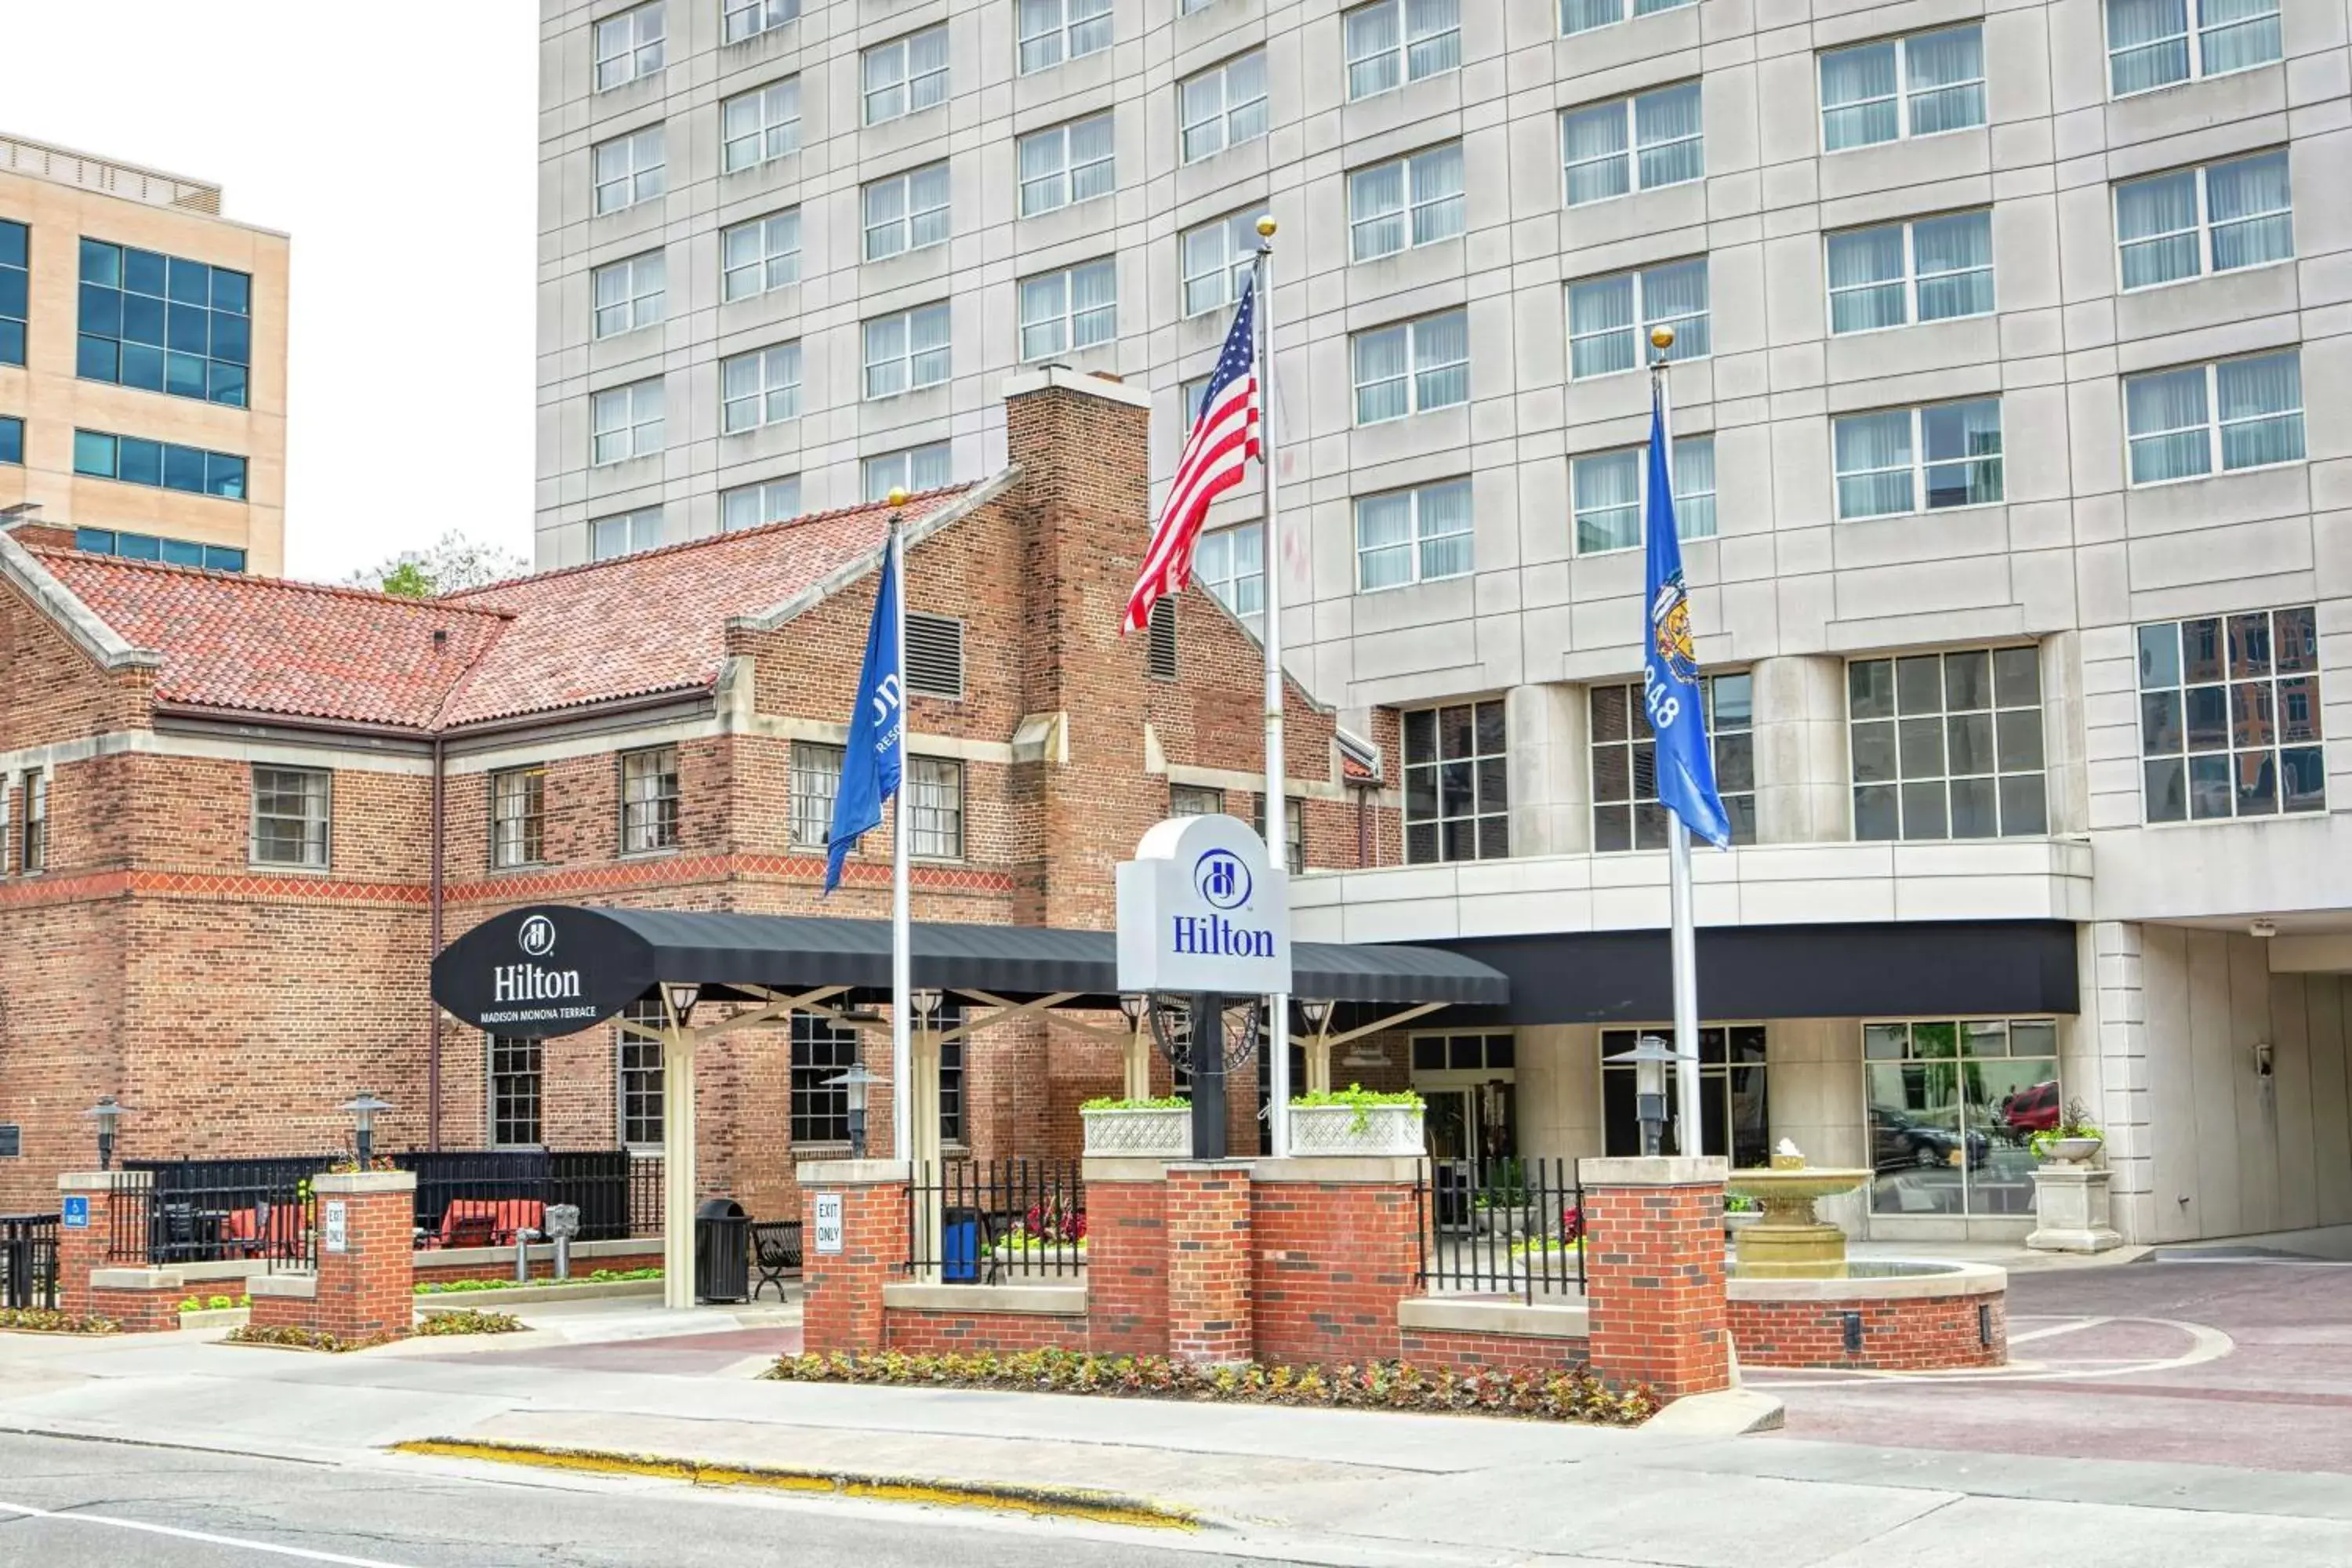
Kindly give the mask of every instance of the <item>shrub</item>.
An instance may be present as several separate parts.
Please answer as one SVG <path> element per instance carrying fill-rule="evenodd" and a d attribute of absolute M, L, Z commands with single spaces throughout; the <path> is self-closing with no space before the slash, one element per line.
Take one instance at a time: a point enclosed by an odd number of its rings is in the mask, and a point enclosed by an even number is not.
<path fill-rule="evenodd" d="M 415 1333 L 425 1336 L 444 1336 L 507 1333 L 523 1331 L 526 1325 L 512 1314 L 470 1309 L 460 1309 L 447 1311 L 430 1313 L 415 1327 Z"/>
<path fill-rule="evenodd" d="M 120 1325 L 113 1320 L 94 1314 L 71 1314 L 55 1310 L 27 1309 L 0 1309 L 0 1331 L 12 1331 L 93 1335 L 111 1334 L 118 1331 Z"/>
<path fill-rule="evenodd" d="M 644 1268 L 625 1270 L 598 1269 L 585 1275 L 576 1275 L 568 1280 L 535 1279 L 530 1282 L 532 1288 L 563 1285 L 600 1284 L 661 1279 L 664 1271 L 658 1265 Z M 414 1287 L 415 1294 L 433 1295 L 519 1289 L 518 1283 L 506 1278 L 417 1282 Z"/>
<path fill-rule="evenodd" d="M 1660 1402 L 1646 1385 L 1613 1392 L 1585 1369 L 1457 1371 L 1450 1367 L 1425 1368 L 1401 1362 L 1334 1366 L 1196 1366 L 1157 1357 L 1108 1356 L 1052 1349 L 1009 1353 L 910 1354 L 891 1352 L 783 1356 L 765 1376 L 770 1380 L 1087 1394 L 1311 1406 L 1477 1413 L 1615 1426 L 1636 1426 L 1656 1411 Z"/>
<path fill-rule="evenodd" d="M 1080 1108 L 1082 1111 L 1164 1110 L 1189 1110 L 1192 1103 L 1188 1097 L 1172 1095 L 1168 1097 L 1140 1098 L 1098 1097 L 1083 1102 Z"/>
<path fill-rule="evenodd" d="M 346 1353 L 390 1342 L 402 1337 L 398 1332 L 388 1332 L 347 1342 L 328 1331 L 295 1325 L 259 1327 L 249 1324 L 232 1330 L 221 1342 L 310 1350 L 333 1353 Z"/>
<path fill-rule="evenodd" d="M 236 1300 L 226 1295 L 216 1295 L 209 1298 L 207 1305 L 210 1310 L 219 1310 L 233 1309 L 236 1304 Z"/>
<path fill-rule="evenodd" d="M 1350 1131 L 1361 1132 L 1369 1127 L 1370 1110 L 1376 1107 L 1401 1106 L 1418 1110 L 1426 1108 L 1423 1100 L 1413 1090 L 1384 1091 L 1368 1090 L 1352 1082 L 1346 1090 L 1328 1090 L 1292 1097 L 1291 1106 L 1307 1108 L 1345 1107 L 1353 1110 Z"/>

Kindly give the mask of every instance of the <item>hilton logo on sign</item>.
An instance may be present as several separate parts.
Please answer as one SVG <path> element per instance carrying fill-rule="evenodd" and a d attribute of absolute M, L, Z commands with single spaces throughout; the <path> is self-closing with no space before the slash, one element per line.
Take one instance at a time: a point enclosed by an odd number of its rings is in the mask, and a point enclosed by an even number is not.
<path fill-rule="evenodd" d="M 644 941 L 602 910 L 542 908 L 512 911 L 484 922 L 450 944 L 434 962 L 434 998 L 455 1016 L 495 1034 L 529 1038 L 574 1033 L 613 1016 L 651 992 L 655 981 L 651 954 Z"/>
<path fill-rule="evenodd" d="M 1136 858 L 1118 869 L 1119 987 L 1124 991 L 1218 991 L 1240 994 L 1288 990 L 1290 954 L 1286 879 L 1270 869 L 1264 843 L 1248 826 L 1231 816 L 1216 815 L 1164 820 L 1144 835 Z"/>
<path fill-rule="evenodd" d="M 493 999 L 499 1004 L 573 999 L 581 996 L 581 979 L 578 970 L 547 970 L 532 963 L 499 965 L 493 973 Z M 523 921 L 518 932 L 518 947 L 530 957 L 544 957 L 554 950 L 556 936 L 552 921 L 544 916 L 533 915 Z"/>

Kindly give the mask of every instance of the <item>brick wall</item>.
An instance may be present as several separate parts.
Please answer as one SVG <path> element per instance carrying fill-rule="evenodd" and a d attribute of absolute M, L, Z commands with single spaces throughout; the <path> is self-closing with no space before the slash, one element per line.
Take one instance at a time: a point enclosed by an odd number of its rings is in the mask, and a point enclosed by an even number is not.
<path fill-rule="evenodd" d="M 889 1308 L 885 1314 L 887 1348 L 912 1354 L 970 1354 L 986 1352 L 1007 1352 L 1055 1348 L 1080 1350 L 1087 1345 L 1087 1319 L 1082 1315 L 1053 1315 L 979 1310 L 950 1311 L 927 1309 Z"/>
<path fill-rule="evenodd" d="M 348 1342 L 388 1332 L 405 1333 L 415 1321 L 412 1228 L 415 1182 L 406 1173 L 370 1173 L 352 1175 L 320 1175 L 312 1183 L 321 1232 L 318 1253 L 318 1289 L 313 1303 L 313 1326 Z M 330 1205 L 344 1204 L 345 1249 L 336 1252 L 328 1242 Z"/>
<path fill-rule="evenodd" d="M 1423 1329 L 1401 1332 L 1399 1355 L 1405 1363 L 1420 1366 L 1451 1366 L 1458 1372 L 1488 1371 L 1533 1371 L 1548 1373 L 1580 1368 L 1590 1358 L 1589 1342 L 1581 1338 L 1543 1338 Z"/>
<path fill-rule="evenodd" d="M 800 1173 L 803 1204 L 803 1343 L 812 1351 L 881 1349 L 887 1342 L 883 1303 L 884 1286 L 904 1277 L 908 1240 L 908 1187 L 904 1178 L 877 1180 L 869 1175 L 845 1179 L 821 1163 Z M 844 1247 L 838 1255 L 820 1252 L 814 1199 L 818 1192 L 839 1193 L 843 1200 Z"/>
<path fill-rule="evenodd" d="M 178 1303 L 191 1292 L 178 1287 L 149 1289 L 94 1289 L 89 1291 L 89 1311 L 114 1321 L 124 1332 L 152 1332 L 178 1330 Z"/>
<path fill-rule="evenodd" d="M 1732 1345 L 1727 1319 L 1722 1237 L 1723 1162 L 1696 1160 L 1592 1160 L 1582 1163 L 1586 1279 L 1591 1361 L 1597 1373 L 1616 1385 L 1647 1384 L 1666 1400 L 1730 1386 Z"/>
<path fill-rule="evenodd" d="M 1908 1299 L 1814 1301 L 1732 1300 L 1729 1323 L 1744 1366 L 1900 1371 L 1945 1370 L 2002 1365 L 2006 1361 L 2006 1292 Z M 1860 1313 L 1863 1331 L 1860 1352 L 1848 1353 L 1844 1338 L 1847 1315 Z M 1980 1305 L 1990 1308 L 1990 1334 L 1985 1335 L 1978 1312 Z"/>
<path fill-rule="evenodd" d="M 1168 1239 L 1168 1350 L 1177 1361 L 1211 1363 L 1247 1362 L 1255 1354 L 1253 1290 L 1252 1184 L 1247 1166 L 1237 1164 L 1178 1164 L 1168 1167 L 1164 1211 Z"/>
<path fill-rule="evenodd" d="M 1087 1343 L 1096 1352 L 1118 1355 L 1165 1355 L 1169 1349 L 1169 1240 L 1166 1217 L 1167 1189 L 1163 1181 L 1088 1181 Z"/>
<path fill-rule="evenodd" d="M 1392 1359 L 1400 1353 L 1397 1303 L 1417 1291 L 1418 1240 L 1414 1189 L 1408 1184 L 1270 1182 L 1253 1183 L 1254 1316 L 1257 1357 L 1265 1362 L 1328 1364 Z"/>

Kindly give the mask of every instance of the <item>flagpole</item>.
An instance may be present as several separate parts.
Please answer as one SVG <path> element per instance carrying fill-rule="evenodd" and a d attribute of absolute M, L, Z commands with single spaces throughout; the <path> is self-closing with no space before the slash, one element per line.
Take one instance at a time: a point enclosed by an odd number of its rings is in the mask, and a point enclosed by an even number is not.
<path fill-rule="evenodd" d="M 1672 991 L 1679 1130 L 1675 1152 L 1686 1157 L 1704 1152 L 1703 1100 L 1699 1054 L 1690 833 L 1679 813 L 1666 809 L 1669 844 Z M 1673 329 L 1660 325 L 1650 333 L 1654 351 L 1651 370 L 1656 392 L 1669 496 L 1673 489 L 1674 456 L 1671 384 L 1666 353 L 1674 342 Z"/>
<path fill-rule="evenodd" d="M 909 746 L 910 730 L 906 715 L 905 623 L 906 589 L 902 512 L 906 494 L 893 491 L 887 537 L 893 591 L 893 640 L 898 660 L 895 677 L 899 696 L 900 782 L 892 811 L 891 1008 L 892 1158 L 902 1162 L 914 1159 L 912 1105 L 914 1088 L 911 1054 L 910 1004 L 910 892 L 908 854 L 908 808 L 913 783 Z"/>
<path fill-rule="evenodd" d="M 1288 873 L 1284 729 L 1284 691 L 1280 615 L 1281 537 L 1276 453 L 1272 293 L 1275 221 L 1269 214 L 1256 220 L 1261 241 L 1255 259 L 1256 342 L 1254 354 L 1261 385 L 1261 471 L 1263 485 L 1263 603 L 1265 675 L 1265 816 L 1269 868 L 1286 879 Z M 1288 1154 L 1290 1081 L 1287 986 L 1268 996 L 1267 1048 L 1262 1064 L 1269 1085 L 1267 1149 L 1270 1157 L 1284 1158 Z"/>

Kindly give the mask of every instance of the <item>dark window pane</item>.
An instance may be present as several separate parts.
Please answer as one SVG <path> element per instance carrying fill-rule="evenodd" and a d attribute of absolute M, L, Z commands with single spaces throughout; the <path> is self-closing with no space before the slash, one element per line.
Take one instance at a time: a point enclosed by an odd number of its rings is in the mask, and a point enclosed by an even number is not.
<path fill-rule="evenodd" d="M 2324 752 L 2318 747 L 2284 749 L 2279 754 L 2283 809 L 2288 812 L 2321 811 L 2326 807 Z"/>
<path fill-rule="evenodd" d="M 1994 692 L 1997 704 L 2002 707 L 2038 707 L 2041 702 L 2038 653 L 2036 648 L 2028 647 L 2000 649 L 1993 652 Z"/>
<path fill-rule="evenodd" d="M 1405 837 L 1406 858 L 1409 863 L 1432 863 L 1437 859 L 1438 839 L 1436 824 L 1427 821 L 1408 822 Z"/>
<path fill-rule="evenodd" d="M 1903 837 L 1907 840 L 1944 838 L 1949 835 L 1946 815 L 1945 785 L 1940 782 L 1902 784 Z"/>
<path fill-rule="evenodd" d="M 0 417 L 0 463 L 22 465 L 23 460 L 23 426 L 21 420 L 9 417 Z"/>
<path fill-rule="evenodd" d="M 2139 684 L 2144 688 L 2161 688 L 2179 685 L 2179 639 L 2178 625 L 2173 622 L 2138 627 Z"/>
<path fill-rule="evenodd" d="M 1747 673 L 1717 676 L 1708 682 L 1707 690 L 1713 723 L 1724 729 L 1746 728 L 1752 723 L 1752 678 Z"/>
<path fill-rule="evenodd" d="M 1895 661 L 1895 684 L 1898 713 L 1905 715 L 1937 713 L 1941 706 L 1941 659 L 1938 655 L 1905 657 Z"/>
<path fill-rule="evenodd" d="M 2187 816 L 2185 763 L 2178 758 L 2148 761 L 2145 765 L 2145 819 L 2151 823 L 2184 821 Z"/>
<path fill-rule="evenodd" d="M 122 335 L 129 341 L 157 346 L 164 343 L 166 307 L 161 300 L 133 293 L 121 295 L 122 310 Z"/>
<path fill-rule="evenodd" d="M 24 224 L 0 219 L 0 264 L 21 268 L 28 265 L 27 229 Z"/>
<path fill-rule="evenodd" d="M 163 483 L 163 446 L 160 443 L 137 437 L 122 437 L 119 444 L 118 474 L 123 480 L 158 487 Z"/>
<path fill-rule="evenodd" d="M 74 461 L 75 470 L 79 474 L 112 478 L 116 468 L 116 443 L 113 437 L 100 433 L 77 430 L 75 434 Z"/>
<path fill-rule="evenodd" d="M 2247 681 L 2231 686 L 2232 745 L 2241 748 L 2273 745 L 2277 738 L 2272 700 L 2272 687 L 2268 681 Z"/>
<path fill-rule="evenodd" d="M 2142 693 L 2141 702 L 2143 753 L 2150 755 L 2174 754 L 2182 750 L 2183 733 L 2181 700 L 2179 691 L 2150 691 Z"/>
<path fill-rule="evenodd" d="M 1591 739 L 1595 743 L 1624 741 L 1628 732 L 1627 707 L 1632 688 L 1611 684 L 1592 688 L 1590 693 Z"/>
<path fill-rule="evenodd" d="M 1408 817 L 1416 820 L 1433 817 L 1437 811 L 1436 769 L 1432 766 L 1416 766 L 1406 769 L 1406 810 Z"/>
<path fill-rule="evenodd" d="M 1638 803 L 1633 808 L 1634 830 L 1634 847 L 1640 850 L 1654 850 L 1665 848 L 1669 842 L 1668 815 L 1663 805 L 1654 800 Z"/>
<path fill-rule="evenodd" d="M 163 386 L 164 354 L 159 347 L 126 341 L 121 346 L 120 367 L 121 384 L 160 393 Z"/>
<path fill-rule="evenodd" d="M 78 339 L 77 375 L 82 378 L 109 382 L 115 382 L 119 377 L 118 347 L 112 340 L 84 335 Z"/>
<path fill-rule="evenodd" d="M 1655 799 L 1657 795 L 1654 743 L 1634 745 L 1631 750 L 1633 795 L 1636 801 Z"/>
<path fill-rule="evenodd" d="M 122 288 L 161 300 L 166 293 L 167 258 L 155 252 L 126 247 L 122 252 Z"/>
<path fill-rule="evenodd" d="M 172 395 L 200 399 L 205 395 L 205 361 L 202 356 L 172 352 L 165 354 L 165 390 Z"/>
<path fill-rule="evenodd" d="M 85 283 L 79 288 L 78 324 L 80 331 L 119 338 L 122 329 L 122 297 L 119 290 Z"/>
<path fill-rule="evenodd" d="M 1628 747 L 1612 744 L 1596 748 L 1592 754 L 1592 781 L 1593 799 L 1599 803 L 1622 802 L 1630 798 L 1631 773 L 1631 755 Z"/>
<path fill-rule="evenodd" d="M 1955 779 L 1950 785 L 1950 836 L 1955 838 L 1981 838 L 1996 837 L 2001 831 L 1996 810 L 1994 780 L 1989 777 Z"/>
<path fill-rule="evenodd" d="M 2183 681 L 2190 684 L 2219 680 L 2223 677 L 2222 623 L 2217 616 L 2181 622 Z"/>
<path fill-rule="evenodd" d="M 1405 759 L 1408 763 L 1435 760 L 1435 711 L 1431 710 L 1419 710 L 1407 712 L 1403 717 L 1403 736 Z"/>
<path fill-rule="evenodd" d="M 2035 709 L 2003 710 L 1997 715 L 1999 742 L 1998 753 L 2000 768 L 2004 772 L 2041 769 L 2043 759 L 2041 710 Z"/>
<path fill-rule="evenodd" d="M 1443 858 L 1448 862 L 1477 859 L 1475 821 L 1469 819 L 1457 819 L 1442 823 Z"/>
<path fill-rule="evenodd" d="M 2317 668 L 2315 610 L 2311 607 L 2278 611 L 2275 615 L 2274 652 L 2277 671 L 2282 674 L 2313 671 Z"/>
<path fill-rule="evenodd" d="M 1441 754 L 1444 759 L 1464 758 L 1473 754 L 1473 710 L 1468 705 L 1441 709 L 1438 712 Z"/>
<path fill-rule="evenodd" d="M 1629 805 L 1597 805 L 1593 814 L 1595 852 L 1622 851 L 1631 848 L 1631 817 Z"/>
<path fill-rule="evenodd" d="M 2236 808 L 2240 816 L 2265 816 L 2277 812 L 2277 795 L 2274 752 L 2266 752 L 2241 754 L 2234 759 Z"/>
<path fill-rule="evenodd" d="M 187 258 L 174 257 L 167 258 L 168 297 L 176 303 L 207 306 L 210 299 L 210 268 L 206 264 Z"/>
<path fill-rule="evenodd" d="M 1504 705 L 1499 701 L 1487 701 L 1477 704 L 1475 719 L 1476 745 L 1480 754 L 1496 754 L 1506 750 L 1506 724 Z"/>
<path fill-rule="evenodd" d="M 2187 748 L 2192 752 L 2220 750 L 2227 745 L 2229 728 L 2228 699 L 2227 689 L 2220 686 L 2189 688 L 2185 694 Z"/>
<path fill-rule="evenodd" d="M 1947 655 L 1944 661 L 1945 706 L 1948 710 L 1962 710 L 1989 708 L 1991 704 L 1991 687 L 1989 654 L 1981 650 Z"/>
<path fill-rule="evenodd" d="M 241 407 L 247 405 L 247 371 L 243 365 L 225 363 L 216 361 L 211 363 L 207 379 L 207 396 L 211 402 Z"/>
<path fill-rule="evenodd" d="M 174 303 L 166 309 L 166 346 L 175 352 L 201 356 L 208 352 L 210 334 L 210 312 L 203 308 Z"/>
<path fill-rule="evenodd" d="M 2000 832 L 2006 836 L 2040 835 L 2047 832 L 2044 779 L 2038 773 L 2001 778 L 2000 782 L 2001 822 Z"/>
<path fill-rule="evenodd" d="M 1412 1040 L 1412 1066 L 1417 1070 L 1444 1070 L 1445 1058 L 1445 1042 L 1443 1037 L 1420 1037 Z"/>
<path fill-rule="evenodd" d="M 27 273 L 10 268 L 0 268 L 0 315 L 22 321 L 27 317 Z"/>
<path fill-rule="evenodd" d="M 1482 814 L 1488 814 L 1508 807 L 1508 795 L 1507 780 L 1507 759 L 1497 756 L 1481 759 L 1475 765 L 1476 776 L 1477 810 Z M 1295 823 L 1300 821 L 1300 817 L 1294 816 L 1289 820 Z"/>
<path fill-rule="evenodd" d="M 2266 611 L 2230 616 L 2228 626 L 2230 672 L 2233 679 L 2267 675 L 2271 672 L 2270 618 Z"/>
<path fill-rule="evenodd" d="M 1754 795 L 1727 795 L 1722 801 L 1732 829 L 1732 839 L 1735 845 L 1747 846 L 1756 843 L 1756 803 Z"/>
<path fill-rule="evenodd" d="M 1486 817 L 1479 824 L 1480 858 L 1486 859 L 1498 859 L 1509 857 L 1508 819 L 1504 815 Z"/>
<path fill-rule="evenodd" d="M 205 487 L 205 455 L 201 450 L 177 446 L 166 446 L 163 458 L 163 487 L 195 493 L 203 493 Z"/>
<path fill-rule="evenodd" d="M 1989 711 L 1956 714 L 1946 721 L 1947 744 L 1949 772 L 1955 775 L 1991 773 L 1994 770 L 1993 717 Z"/>
<path fill-rule="evenodd" d="M 1854 836 L 1857 840 L 1889 840 L 1899 837 L 1899 824 L 1895 788 L 1891 784 L 1872 784 L 1854 788 Z"/>
<path fill-rule="evenodd" d="M 83 528 L 77 530 L 75 548 L 87 552 L 103 554 L 115 553 L 115 536 L 112 531 Z"/>
<path fill-rule="evenodd" d="M 210 352 L 215 357 L 240 364 L 248 363 L 250 355 L 250 324 L 247 318 L 214 311 L 209 317 Z"/>
<path fill-rule="evenodd" d="M 215 309 L 242 314 L 249 314 L 249 279 L 246 274 L 223 268 L 215 267 L 211 274 L 211 304 Z"/>
<path fill-rule="evenodd" d="M 1892 721 L 1879 721 L 1853 726 L 1853 767 L 1854 780 L 1858 784 L 1893 781 L 1896 776 L 1895 757 L 1895 726 Z"/>
<path fill-rule="evenodd" d="M 205 549 L 205 565 L 211 570 L 241 573 L 246 570 L 246 552 L 240 549 L 206 545 Z"/>
<path fill-rule="evenodd" d="M 131 533 L 119 533 L 117 537 L 116 552 L 126 558 L 152 561 L 161 559 L 161 542 L 153 536 Z"/>
<path fill-rule="evenodd" d="M 1482 1042 L 1478 1036 L 1455 1036 L 1447 1040 L 1448 1068 L 1456 1070 L 1481 1070 L 1484 1066 Z"/>
<path fill-rule="evenodd" d="M 1938 776 L 1944 773 L 1943 722 L 1934 718 L 1919 719 L 1905 718 L 1898 724 L 1901 773 L 1905 779 L 1922 779 Z"/>
<path fill-rule="evenodd" d="M 1849 665 L 1850 715 L 1855 720 L 1890 718 L 1894 715 L 1893 667 L 1888 660 L 1863 660 Z"/>
<path fill-rule="evenodd" d="M 0 321 L 0 363 L 21 364 L 25 363 L 26 352 L 26 328 L 24 323 L 13 321 Z"/>
<path fill-rule="evenodd" d="M 2318 684 L 2315 677 L 2300 677 L 2278 681 L 2276 690 L 2276 720 L 2279 739 L 2284 742 L 2317 741 L 2322 737 Z"/>
<path fill-rule="evenodd" d="M 2231 815 L 2232 792 L 2227 754 L 2191 756 L 2189 760 L 2191 816 L 2199 820 L 2227 818 Z"/>
<path fill-rule="evenodd" d="M 187 566 L 201 566 L 204 563 L 204 547 L 196 542 L 168 539 L 161 541 L 161 560 L 166 563 Z"/>
<path fill-rule="evenodd" d="M 207 454 L 205 463 L 205 489 L 210 494 L 234 500 L 246 500 L 247 462 L 244 458 L 219 454 Z"/>
<path fill-rule="evenodd" d="M 119 284 L 121 274 L 121 253 L 114 245 L 84 237 L 79 246 L 79 275 L 80 280 L 111 287 Z"/>
<path fill-rule="evenodd" d="M 1725 793 L 1754 789 L 1753 735 L 1745 731 L 1721 734 L 1716 741 L 1715 755 L 1718 790 Z"/>
<path fill-rule="evenodd" d="M 1466 762 L 1440 763 L 1439 776 L 1440 815 L 1447 816 L 1467 815 L 1475 810 L 1473 764 Z"/>

